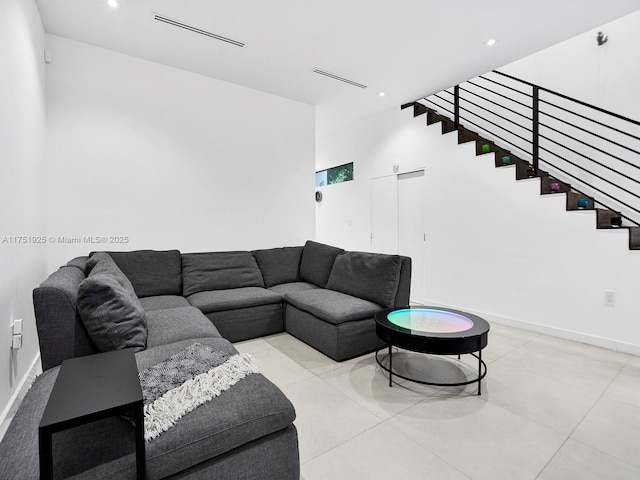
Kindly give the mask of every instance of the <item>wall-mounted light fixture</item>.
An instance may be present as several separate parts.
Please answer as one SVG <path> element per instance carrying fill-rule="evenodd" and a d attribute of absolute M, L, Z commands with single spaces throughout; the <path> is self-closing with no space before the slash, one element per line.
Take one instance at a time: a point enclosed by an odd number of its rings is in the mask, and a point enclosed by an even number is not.
<path fill-rule="evenodd" d="M 597 38 L 598 46 L 601 46 L 605 44 L 608 40 L 608 36 L 606 35 L 601 31 L 599 31 L 597 35 Z"/>

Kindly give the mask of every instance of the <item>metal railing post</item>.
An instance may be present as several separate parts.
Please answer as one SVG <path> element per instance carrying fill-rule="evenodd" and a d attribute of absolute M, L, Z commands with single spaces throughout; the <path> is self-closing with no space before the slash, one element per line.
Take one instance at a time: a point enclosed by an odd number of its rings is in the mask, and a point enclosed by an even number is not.
<path fill-rule="evenodd" d="M 460 125 L 460 120 L 459 109 L 460 111 L 459 101 L 460 97 L 459 92 L 459 85 L 454 86 L 454 125 L 455 129 L 458 129 Z"/>
<path fill-rule="evenodd" d="M 539 87 L 534 84 L 532 95 L 532 162 L 534 171 L 536 176 L 538 175 L 539 155 Z"/>

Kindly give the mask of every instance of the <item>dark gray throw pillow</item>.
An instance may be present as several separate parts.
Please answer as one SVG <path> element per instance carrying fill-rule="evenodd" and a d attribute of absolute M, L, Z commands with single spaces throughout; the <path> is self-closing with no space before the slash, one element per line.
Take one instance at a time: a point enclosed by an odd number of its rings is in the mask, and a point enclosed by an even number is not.
<path fill-rule="evenodd" d="M 374 302 L 385 307 L 393 307 L 400 277 L 401 261 L 400 256 L 363 252 L 344 252 L 337 256 L 326 288 Z"/>
<path fill-rule="evenodd" d="M 130 282 L 108 255 L 103 253 L 100 261 L 95 262 L 88 277 L 79 284 L 78 291 L 77 306 L 80 317 L 90 337 L 97 348 L 102 352 L 131 347 L 140 350 L 145 349 L 148 334 L 145 312 Z"/>
<path fill-rule="evenodd" d="M 112 257 L 104 251 L 98 252 L 92 252 L 86 260 L 84 270 L 85 276 L 89 276 L 94 268 L 97 264 L 105 262 L 116 267 L 117 267 Z"/>
<path fill-rule="evenodd" d="M 233 252 L 193 253 L 182 255 L 183 283 L 183 296 L 188 296 L 198 292 L 248 287 L 265 287 L 262 274 L 252 253 L 247 251 L 237 251 Z"/>
<path fill-rule="evenodd" d="M 330 275 L 335 260 L 338 254 L 345 251 L 340 248 L 312 241 L 307 241 L 304 247 L 301 259 L 300 268 L 300 278 L 304 281 L 309 282 L 321 287 L 325 288 Z"/>
<path fill-rule="evenodd" d="M 287 247 L 257 250 L 253 252 L 263 277 L 266 289 L 276 285 L 300 281 L 299 270 L 303 247 L 299 246 L 297 247 Z"/>
<path fill-rule="evenodd" d="M 86 263 L 85 274 L 87 277 L 98 274 L 106 274 L 114 277 L 123 287 L 134 295 L 135 295 L 135 289 L 129 279 L 119 267 L 111 256 L 111 255 L 105 252 L 96 252 L 91 254 Z"/>

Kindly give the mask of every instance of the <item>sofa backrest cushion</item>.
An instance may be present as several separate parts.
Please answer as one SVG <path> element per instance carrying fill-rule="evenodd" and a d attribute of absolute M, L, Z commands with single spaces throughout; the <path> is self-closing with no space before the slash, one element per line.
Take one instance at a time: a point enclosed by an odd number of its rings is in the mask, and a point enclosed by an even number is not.
<path fill-rule="evenodd" d="M 203 291 L 218 290 L 247 287 L 264 287 L 264 281 L 256 260 L 251 252 L 245 251 L 236 251 L 234 252 L 195 253 L 182 254 L 183 293 L 185 297 Z"/>
<path fill-rule="evenodd" d="M 265 287 L 269 288 L 275 285 L 300 281 L 300 277 L 299 270 L 303 247 L 300 246 L 296 247 L 287 247 L 257 250 L 253 252 L 255 258 L 261 271 L 264 281 Z"/>
<path fill-rule="evenodd" d="M 131 283 L 107 253 L 99 252 L 92 257 L 92 268 L 87 278 L 81 282 L 78 288 L 77 308 L 81 318 L 90 337 L 98 350 L 105 352 L 130 347 L 140 350 L 146 348 L 147 334 L 147 328 L 145 312 L 135 292 Z"/>
<path fill-rule="evenodd" d="M 304 247 L 301 259 L 300 268 L 300 277 L 303 281 L 312 283 L 318 286 L 325 288 L 330 275 L 335 260 L 338 254 L 344 252 L 343 249 L 311 241 L 307 241 Z"/>
<path fill-rule="evenodd" d="M 149 250 L 139 250 L 126 252 L 108 252 L 120 269 L 131 282 L 138 297 L 143 297 L 161 295 L 182 295 L 182 278 L 181 255 L 178 250 L 161 251 Z"/>
<path fill-rule="evenodd" d="M 404 256 L 400 256 L 402 263 L 400 270 L 399 283 L 397 293 L 395 298 L 394 307 L 399 307 L 408 306 L 410 301 L 411 276 L 412 272 L 412 261 L 410 257 Z"/>
<path fill-rule="evenodd" d="M 400 270 L 402 262 L 399 256 L 364 252 L 344 252 L 337 256 L 327 284 L 327 288 L 377 303 L 385 307 L 390 307 L 394 306 L 397 291 L 400 277 Z"/>

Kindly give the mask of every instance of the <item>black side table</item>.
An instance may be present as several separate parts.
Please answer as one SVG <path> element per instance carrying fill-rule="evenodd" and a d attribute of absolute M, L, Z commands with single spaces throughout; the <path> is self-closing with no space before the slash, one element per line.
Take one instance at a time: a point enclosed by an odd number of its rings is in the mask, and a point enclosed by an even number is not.
<path fill-rule="evenodd" d="M 145 476 L 145 451 L 143 402 L 137 367 L 133 349 L 124 349 L 115 351 L 66 360 L 62 364 L 39 426 L 40 479 L 45 480 L 53 479 L 52 437 L 54 433 L 85 424 L 104 418 L 127 412 L 133 413 L 135 420 L 137 478 L 143 480 Z"/>

